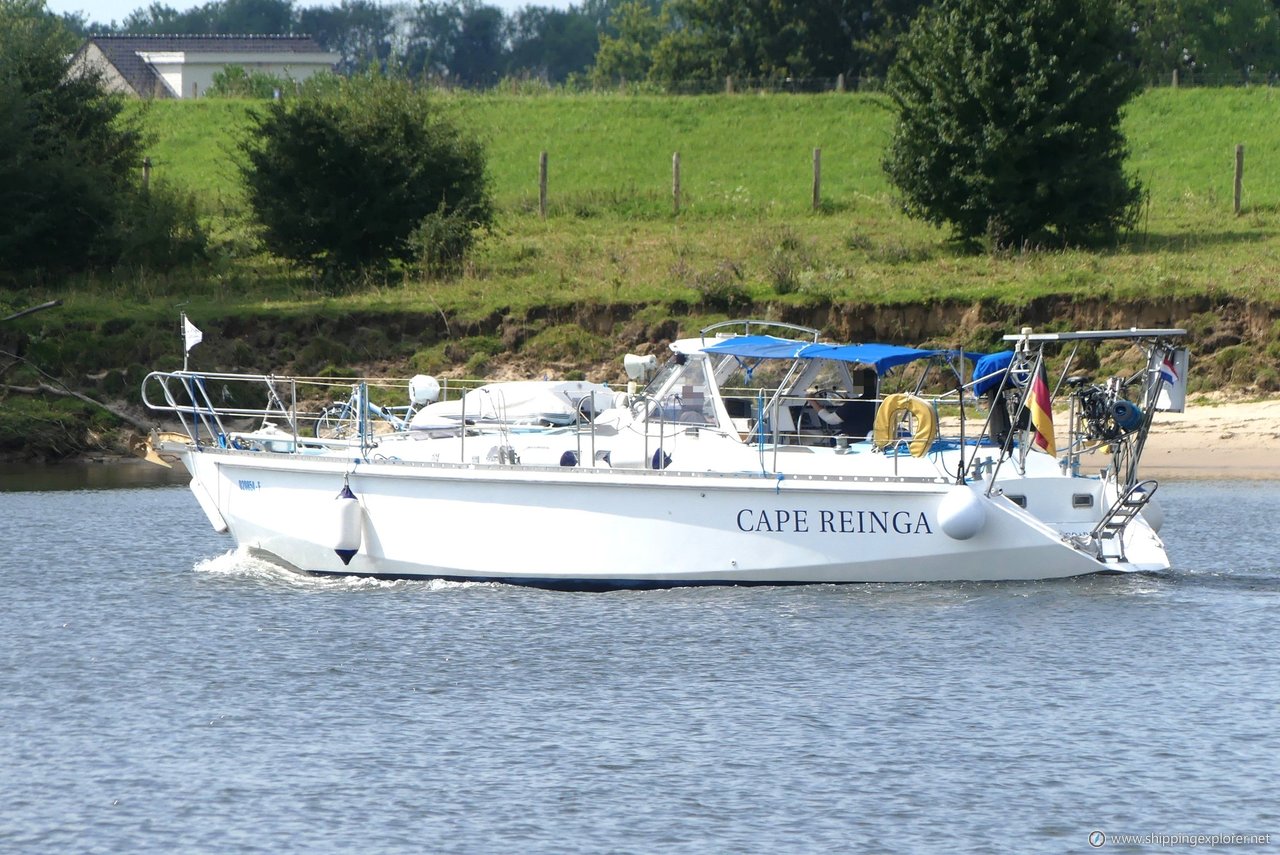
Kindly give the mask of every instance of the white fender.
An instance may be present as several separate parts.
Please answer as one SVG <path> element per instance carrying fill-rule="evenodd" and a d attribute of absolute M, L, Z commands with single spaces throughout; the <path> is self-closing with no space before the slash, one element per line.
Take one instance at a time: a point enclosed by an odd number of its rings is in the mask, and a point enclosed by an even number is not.
<path fill-rule="evenodd" d="M 967 540 L 979 533 L 986 523 L 986 512 L 983 498 L 971 488 L 959 485 L 951 489 L 941 502 L 938 509 L 938 519 L 943 532 L 953 539 L 960 540 Z"/>
<path fill-rule="evenodd" d="M 1143 508 L 1140 514 L 1154 532 L 1159 533 L 1165 521 L 1165 514 L 1162 506 L 1156 496 L 1151 496 Z"/>
<path fill-rule="evenodd" d="M 358 500 L 347 484 L 336 497 L 334 551 L 347 566 L 360 547 L 363 518 L 363 510 Z"/>

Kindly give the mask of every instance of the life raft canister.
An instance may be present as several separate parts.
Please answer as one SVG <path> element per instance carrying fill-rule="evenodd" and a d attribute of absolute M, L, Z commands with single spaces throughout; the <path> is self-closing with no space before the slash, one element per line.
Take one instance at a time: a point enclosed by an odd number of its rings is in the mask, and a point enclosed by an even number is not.
<path fill-rule="evenodd" d="M 897 428 L 901 415 L 908 414 L 914 419 L 915 428 L 908 446 L 912 457 L 924 457 L 937 434 L 937 420 L 932 406 L 922 398 L 908 393 L 894 393 L 885 397 L 876 414 L 874 425 L 874 445 L 881 448 L 897 441 Z"/>

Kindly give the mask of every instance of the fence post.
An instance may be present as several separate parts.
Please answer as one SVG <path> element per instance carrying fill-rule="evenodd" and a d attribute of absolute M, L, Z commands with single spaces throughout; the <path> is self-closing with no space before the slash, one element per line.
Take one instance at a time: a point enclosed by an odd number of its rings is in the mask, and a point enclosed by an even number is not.
<path fill-rule="evenodd" d="M 152 164 L 151 158 L 148 156 L 143 158 L 142 167 L 142 187 L 144 192 L 149 191 L 149 186 L 151 174 Z"/>
<path fill-rule="evenodd" d="M 1179 73 L 1176 67 L 1172 70 L 1171 83 L 1172 88 L 1178 88 L 1179 82 Z"/>
<path fill-rule="evenodd" d="M 673 213 L 678 215 L 680 211 L 681 197 L 680 158 L 680 153 L 677 151 L 673 153 L 672 168 Z"/>
<path fill-rule="evenodd" d="M 821 148 L 816 146 L 813 150 L 812 161 L 813 174 L 812 189 L 812 208 L 815 212 L 820 209 L 821 197 Z"/>
<path fill-rule="evenodd" d="M 1233 205 L 1234 214 L 1238 216 L 1241 212 L 1242 190 L 1242 183 L 1244 160 L 1244 146 L 1241 144 L 1237 144 L 1235 150 L 1235 163 L 1234 182 Z"/>
<path fill-rule="evenodd" d="M 539 212 L 542 219 L 546 219 L 547 213 L 548 159 L 548 155 L 546 151 L 541 151 L 539 159 Z"/>
<path fill-rule="evenodd" d="M 842 93 L 846 92 L 845 80 L 845 76 L 843 72 L 838 74 L 836 88 L 837 92 Z"/>
<path fill-rule="evenodd" d="M 734 92 L 733 80 L 732 76 L 725 76 L 725 94 L 733 94 Z"/>

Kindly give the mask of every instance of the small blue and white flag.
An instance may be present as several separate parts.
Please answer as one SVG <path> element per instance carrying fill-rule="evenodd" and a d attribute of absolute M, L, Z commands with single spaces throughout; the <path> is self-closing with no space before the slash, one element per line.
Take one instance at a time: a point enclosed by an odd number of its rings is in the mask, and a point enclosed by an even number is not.
<path fill-rule="evenodd" d="M 1185 408 L 1187 387 L 1188 353 L 1187 348 L 1177 348 L 1154 356 L 1152 370 L 1163 381 L 1156 400 L 1156 409 L 1160 411 L 1173 412 L 1183 412 Z"/>

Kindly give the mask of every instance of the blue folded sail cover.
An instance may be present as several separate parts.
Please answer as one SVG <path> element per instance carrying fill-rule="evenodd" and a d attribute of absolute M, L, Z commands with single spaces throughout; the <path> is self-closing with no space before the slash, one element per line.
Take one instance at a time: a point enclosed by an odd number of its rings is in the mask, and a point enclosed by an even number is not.
<path fill-rule="evenodd" d="M 1014 355 L 1013 351 L 1009 350 L 983 356 L 976 362 L 973 375 L 975 379 L 973 389 L 974 395 L 981 395 L 990 390 L 998 387 L 1008 369 Z"/>
<path fill-rule="evenodd" d="M 962 355 L 972 360 L 978 360 L 982 354 L 948 350 L 929 350 L 886 344 L 858 344 L 838 345 L 796 341 L 767 336 L 739 336 L 704 348 L 704 353 L 727 354 L 745 358 L 808 359 L 825 359 L 872 366 L 880 375 L 897 366 L 932 357 Z"/>

